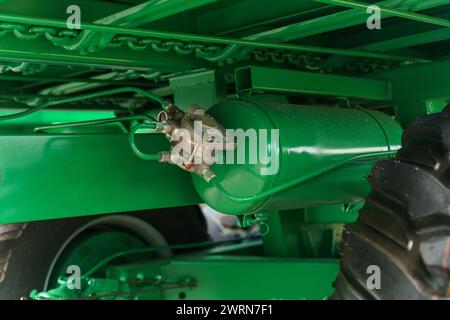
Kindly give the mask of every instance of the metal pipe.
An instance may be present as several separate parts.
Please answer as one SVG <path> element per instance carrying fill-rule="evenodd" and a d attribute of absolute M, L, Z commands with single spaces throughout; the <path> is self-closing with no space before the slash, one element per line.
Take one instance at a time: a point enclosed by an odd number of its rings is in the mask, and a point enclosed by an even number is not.
<path fill-rule="evenodd" d="M 231 195 L 222 185 L 213 180 L 213 185 L 230 199 L 237 202 L 247 202 L 264 199 L 265 198 L 300 184 L 305 183 L 313 179 L 339 168 L 353 161 L 359 160 L 370 159 L 378 159 L 395 155 L 398 150 L 391 150 L 393 151 L 376 152 L 372 152 L 365 154 L 354 156 L 344 159 L 325 167 L 323 167 L 317 170 L 302 176 L 296 178 L 292 180 L 272 188 L 264 192 L 257 194 L 245 197 Z"/>
<path fill-rule="evenodd" d="M 138 131 L 144 129 L 151 130 L 151 133 L 157 133 L 153 130 L 157 127 L 155 122 L 152 123 L 139 123 L 133 126 L 130 131 L 128 135 L 129 143 L 132 150 L 135 155 L 144 160 L 156 161 L 160 161 L 161 157 L 159 153 L 151 154 L 147 154 L 141 151 L 137 146 L 135 140 L 135 136 Z"/>
<path fill-rule="evenodd" d="M 144 82 L 130 81 L 123 81 L 105 80 L 90 78 L 75 78 L 53 77 L 46 77 L 28 76 L 4 75 L 0 75 L 0 80 L 20 81 L 29 82 L 56 82 L 63 83 L 74 82 L 78 82 L 98 84 L 112 85 L 125 86 L 137 86 L 154 87 L 151 83 Z"/>
<path fill-rule="evenodd" d="M 144 115 L 136 115 L 132 116 L 128 116 L 113 118 L 84 121 L 67 123 L 45 126 L 40 127 L 36 127 L 34 130 L 35 133 L 42 132 L 47 130 L 56 129 L 61 129 L 79 127 L 92 126 L 105 124 L 118 122 L 131 121 L 136 121 L 140 120 L 147 121 L 145 120 L 157 121 L 153 117 Z"/>
<path fill-rule="evenodd" d="M 28 109 L 24 111 L 12 114 L 5 115 L 0 117 L 0 121 L 10 120 L 19 118 L 39 111 L 49 106 L 59 105 L 61 104 L 84 100 L 117 94 L 127 92 L 132 92 L 140 94 L 149 99 L 155 101 L 159 103 L 164 110 L 167 106 L 166 102 L 161 98 L 149 92 L 139 88 L 128 87 L 107 90 L 95 93 L 80 95 L 50 101 L 36 107 Z"/>

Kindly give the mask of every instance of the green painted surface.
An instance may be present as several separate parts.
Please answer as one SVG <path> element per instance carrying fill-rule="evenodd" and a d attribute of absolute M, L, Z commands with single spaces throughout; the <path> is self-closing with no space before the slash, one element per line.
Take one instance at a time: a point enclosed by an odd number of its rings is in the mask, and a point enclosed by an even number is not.
<path fill-rule="evenodd" d="M 135 279 L 139 275 L 148 281 L 158 276 L 161 285 L 160 298 L 174 300 L 185 299 L 189 300 L 210 299 L 315 299 L 324 299 L 330 296 L 333 290 L 332 284 L 339 270 L 338 260 L 324 259 L 320 260 L 304 259 L 284 259 L 257 257 L 223 256 L 219 255 L 204 256 L 178 257 L 166 262 L 156 262 L 144 264 L 125 265 L 109 268 L 109 278 L 127 277 L 125 279 Z M 163 290 L 165 284 L 180 284 L 179 288 L 173 286 Z"/>
<path fill-rule="evenodd" d="M 326 75 L 315 73 L 311 73 L 259 67 L 241 68 L 236 70 L 236 92 L 242 92 L 260 90 L 266 92 L 276 92 L 286 94 L 297 94 L 345 97 L 362 99 L 387 101 L 391 100 L 390 87 L 389 82 L 353 77 L 349 77 L 334 75 Z"/>
<path fill-rule="evenodd" d="M 232 164 L 214 165 L 213 169 L 218 176 L 213 183 L 207 183 L 193 175 L 194 184 L 203 200 L 218 211 L 237 214 L 267 210 L 278 210 L 309 207 L 325 204 L 348 203 L 360 200 L 367 195 L 369 189 L 366 179 L 375 159 L 351 161 L 347 164 L 268 197 L 237 201 L 232 196 L 245 198 L 260 194 L 299 177 L 305 176 L 353 156 L 399 149 L 401 130 L 397 123 L 381 113 L 348 109 L 314 106 L 300 106 L 258 103 L 240 99 L 227 101 L 214 107 L 209 111 L 228 129 L 279 129 L 279 146 L 269 143 L 258 148 L 258 152 L 267 156 L 272 162 L 264 165 L 260 157 L 253 165 L 248 155 L 251 149 L 248 136 L 245 145 L 245 164 Z M 231 154 L 237 162 L 238 149 Z M 255 132 L 254 143 L 260 142 Z M 261 169 L 267 170 L 265 175 Z M 268 138 L 273 139 L 269 132 Z"/>
<path fill-rule="evenodd" d="M 392 96 L 398 121 L 404 126 L 406 126 L 421 116 L 435 111 L 434 108 L 427 107 L 427 102 L 435 100 L 447 100 L 450 96 L 450 89 L 447 84 L 448 74 L 450 70 L 450 61 L 446 60 L 423 66 L 413 66 L 396 70 L 387 71 L 378 75 L 382 79 L 390 80 L 392 84 Z"/>
<path fill-rule="evenodd" d="M 286 259 L 259 257 L 246 257 L 227 255 L 195 255 L 181 256 L 166 260 L 156 260 L 138 263 L 118 264 L 106 268 L 106 276 L 88 277 L 83 277 L 81 290 L 68 290 L 66 279 L 62 278 L 55 287 L 46 292 L 31 292 L 32 299 L 53 299 L 62 300 L 69 299 L 120 300 L 124 299 L 141 300 L 151 299 L 186 300 L 224 299 L 229 300 L 254 300 L 289 299 L 298 300 L 311 299 L 320 300 L 328 298 L 332 293 L 333 289 L 332 284 L 339 271 L 339 264 L 337 259 Z"/>
<path fill-rule="evenodd" d="M 163 268 L 163 275 L 169 279 L 182 279 L 188 277 L 194 277 L 199 285 L 198 288 L 173 290 L 169 291 L 163 296 L 167 299 L 178 299 L 181 292 L 185 293 L 187 299 L 326 299 L 333 291 L 332 284 L 338 273 L 339 267 L 337 260 L 293 260 L 261 258 L 240 258 L 214 256 L 197 259 L 175 260 Z"/>
<path fill-rule="evenodd" d="M 0 137 L 0 152 L 2 156 L 0 164 L 1 178 L 0 196 L 3 204 L 0 213 L 1 223 L 60 218 L 104 213 L 108 213 L 187 205 L 200 202 L 192 186 L 189 174 L 169 165 L 140 159 L 131 152 L 126 134 L 103 135 L 8 135 Z M 146 135 L 137 137 L 142 150 L 149 152 L 164 150 L 169 147 L 163 136 Z"/>
<path fill-rule="evenodd" d="M 390 15 L 419 22 L 435 25 L 448 28 L 450 27 L 450 20 L 442 19 L 412 12 L 404 10 L 394 9 L 386 7 L 382 5 L 377 4 L 380 9 L 381 15 Z M 348 0 L 315 0 L 324 3 L 343 6 L 345 7 L 361 9 L 361 10 L 366 11 L 372 5 L 367 3 L 358 1 Z"/>
<path fill-rule="evenodd" d="M 353 223 L 357 217 L 357 211 L 351 210 L 348 205 L 334 205 L 311 208 L 276 212 L 269 212 L 267 223 L 269 232 L 263 238 L 264 248 L 266 255 L 273 257 L 291 257 L 324 258 L 339 258 L 338 248 L 342 233 L 344 224 Z"/>
<path fill-rule="evenodd" d="M 226 100 L 227 96 L 227 91 L 224 73 L 216 70 L 207 70 L 209 71 L 200 72 L 190 75 L 186 75 L 170 78 L 170 86 L 174 93 L 175 103 L 181 109 L 185 110 L 193 105 L 200 105 L 205 110 L 206 110 L 221 101 Z"/>
<path fill-rule="evenodd" d="M 387 145 L 398 148 L 400 132 L 397 122 L 405 127 L 419 116 L 442 110 L 450 100 L 448 81 L 450 1 L 446 0 L 428 0 L 378 1 L 382 11 L 382 30 L 367 31 L 367 3 L 339 0 L 308 1 L 288 0 L 280 1 L 266 0 L 134 1 L 78 0 L 82 13 L 82 30 L 66 30 L 66 10 L 73 0 L 2 0 L 0 6 L 0 109 L 0 202 L 0 223 L 59 218 L 195 204 L 205 200 L 220 210 L 232 213 L 271 211 L 263 216 L 271 230 L 263 239 L 266 257 L 199 256 L 111 268 L 107 279 L 94 279 L 85 294 L 126 290 L 125 298 L 133 298 L 129 293 L 135 287 L 118 281 L 125 271 L 138 278 L 139 271 L 150 277 L 164 276 L 184 287 L 165 291 L 150 285 L 140 298 L 254 298 L 322 299 L 330 294 L 339 262 L 322 258 L 336 258 L 341 224 L 352 222 L 360 199 L 370 191 L 365 179 L 375 159 L 388 155 L 380 153 L 372 158 L 351 158 L 370 150 L 385 150 Z M 91 127 L 61 129 L 35 133 L 36 127 L 72 122 L 156 113 L 155 105 L 140 95 L 126 93 L 109 97 L 94 98 L 91 94 L 101 88 L 106 89 L 134 86 L 185 107 L 197 103 L 207 108 L 222 102 L 212 110 L 226 126 L 246 128 L 279 128 L 283 147 L 269 152 L 279 152 L 281 171 L 275 176 L 260 177 L 258 165 L 215 168 L 228 195 L 188 174 L 173 166 L 140 160 L 131 152 L 126 135 L 130 128 L 130 121 Z M 3 115 L 41 106 L 48 101 L 75 94 L 82 95 L 87 99 L 57 106 L 57 110 L 41 111 L 27 117 L 4 122 Z M 163 137 L 138 135 L 140 149 L 149 152 L 168 150 L 168 145 Z M 326 168 L 324 172 L 280 192 L 270 192 L 297 178 Z M 366 109 L 341 109 L 343 99 L 351 106 L 359 106 Z M 232 102 L 237 97 L 252 97 L 254 102 Z M 198 286 L 184 283 L 191 278 L 196 279 Z M 91 240 L 102 245 L 104 239 Z M 240 196 L 251 200 L 237 201 Z"/>

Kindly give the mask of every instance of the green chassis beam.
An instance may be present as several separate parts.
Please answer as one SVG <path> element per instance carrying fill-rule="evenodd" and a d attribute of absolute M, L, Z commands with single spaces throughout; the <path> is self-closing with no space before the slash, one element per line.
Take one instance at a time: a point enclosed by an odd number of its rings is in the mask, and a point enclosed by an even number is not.
<path fill-rule="evenodd" d="M 295 71 L 258 67 L 244 67 L 236 70 L 236 92 L 243 92 L 253 90 L 260 90 L 270 92 L 278 92 L 290 94 L 295 93 L 360 98 L 370 100 L 375 100 L 388 101 L 391 99 L 389 82 L 383 81 L 352 77 Z"/>
<path fill-rule="evenodd" d="M 0 197 L 2 201 L 2 207 L 0 211 L 0 223 L 9 223 L 128 211 L 188 205 L 201 202 L 191 184 L 190 175 L 174 166 L 139 159 L 131 152 L 126 134 L 106 135 L 8 135 L 0 137 L 0 153 L 2 157 L 0 163 L 1 182 Z M 168 150 L 168 145 L 164 137 L 157 135 L 138 135 L 139 143 L 145 152 Z"/>
<path fill-rule="evenodd" d="M 273 299 L 324 299 L 331 295 L 333 289 L 332 285 L 339 271 L 339 260 L 282 259 L 272 258 L 228 256 L 204 256 L 195 255 L 191 257 L 177 258 L 161 264 L 159 275 L 162 281 L 175 282 L 182 282 L 190 278 L 196 285 L 190 288 L 180 288 L 163 291 L 162 298 L 172 300 L 178 300 L 182 294 L 188 300 L 208 299 L 254 299 L 258 300 Z M 145 279 L 155 279 L 155 262 L 146 264 L 138 264 L 113 267 L 108 271 L 109 278 L 132 279 L 139 278 L 138 274 Z"/>

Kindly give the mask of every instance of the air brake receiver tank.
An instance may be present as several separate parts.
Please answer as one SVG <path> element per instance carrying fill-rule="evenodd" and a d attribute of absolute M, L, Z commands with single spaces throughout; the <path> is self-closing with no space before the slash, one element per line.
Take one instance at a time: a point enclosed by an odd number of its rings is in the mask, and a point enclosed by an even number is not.
<path fill-rule="evenodd" d="M 208 112 L 227 129 L 241 129 L 248 134 L 252 130 L 267 129 L 267 144 L 258 145 L 258 162 L 250 163 L 250 133 L 247 137 L 245 150 L 246 162 L 237 164 L 237 149 L 233 150 L 235 163 L 231 164 L 223 157 L 222 164 L 215 164 L 211 167 L 217 176 L 210 183 L 195 175 L 191 177 L 200 196 L 208 205 L 221 212 L 232 214 L 252 213 L 261 211 L 300 208 L 339 203 L 351 203 L 365 197 L 370 190 L 366 178 L 376 160 L 385 157 L 399 148 L 401 141 L 401 127 L 392 119 L 383 113 L 361 109 L 264 103 L 249 100 L 237 99 L 223 102 L 211 108 Z M 278 129 L 279 143 L 273 144 L 276 138 L 271 129 Z"/>

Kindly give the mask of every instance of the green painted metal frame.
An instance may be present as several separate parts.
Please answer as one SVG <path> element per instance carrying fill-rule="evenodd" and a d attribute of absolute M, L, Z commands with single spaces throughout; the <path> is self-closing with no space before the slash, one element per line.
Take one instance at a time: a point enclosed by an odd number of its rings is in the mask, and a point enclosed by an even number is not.
<path fill-rule="evenodd" d="M 0 196 L 2 200 L 2 208 L 0 212 L 0 223 L 9 223 L 60 218 L 178 206 L 195 204 L 200 202 L 191 182 L 190 175 L 174 166 L 141 160 L 131 152 L 126 134 L 85 134 L 63 135 L 4 135 L 0 136 L 0 152 L 2 156 L 0 162 L 1 181 Z M 164 137 L 157 135 L 138 135 L 138 142 L 145 152 L 166 150 L 168 145 Z"/>
<path fill-rule="evenodd" d="M 168 261 L 158 261 L 139 264 L 117 266 L 109 268 L 107 272 L 109 279 L 119 279 L 123 281 L 140 279 L 144 284 L 146 280 L 158 279 L 159 283 L 173 283 L 184 284 L 184 286 L 162 289 L 146 298 L 175 300 L 184 299 L 192 300 L 209 299 L 228 299 L 238 300 L 247 299 L 258 300 L 281 299 L 313 299 L 318 300 L 325 299 L 330 296 L 333 290 L 332 284 L 339 271 L 339 260 L 327 259 L 320 260 L 296 259 L 286 259 L 251 256 L 244 257 L 229 255 L 211 255 L 195 254 L 193 255 L 176 257 Z"/>
<path fill-rule="evenodd" d="M 273 258 L 214 256 L 207 256 L 202 258 L 198 257 L 182 260 L 175 260 L 163 267 L 162 275 L 169 279 L 179 280 L 189 277 L 194 278 L 199 285 L 190 289 L 172 290 L 166 292 L 164 296 L 167 299 L 179 299 L 180 293 L 184 292 L 187 299 L 274 299 L 324 299 L 330 296 L 333 290 L 332 284 L 337 276 L 339 268 L 339 260 L 316 260 L 294 259 L 290 260 Z"/>
<path fill-rule="evenodd" d="M 353 57 L 400 61 L 405 61 L 421 63 L 429 62 L 428 60 L 419 58 L 382 54 L 364 51 L 339 49 L 314 46 L 307 46 L 294 44 L 267 42 L 254 40 L 240 39 L 192 34 L 162 31 L 134 28 L 115 26 L 107 26 L 96 23 L 87 23 L 85 22 L 80 24 L 80 28 L 84 30 L 114 34 L 119 34 L 167 39 L 205 43 L 210 43 L 220 45 L 236 45 L 253 48 L 263 48 L 270 49 L 299 51 L 324 54 L 330 54 Z M 61 20 L 53 19 L 30 17 L 16 15 L 0 14 L 0 21 L 36 26 L 43 26 L 66 29 L 66 22 Z M 4 53 L 0 49 L 0 58 Z"/>
<path fill-rule="evenodd" d="M 258 39 L 262 41 L 270 41 L 274 39 L 278 41 L 291 41 L 318 35 L 358 25 L 364 25 L 367 20 L 367 14 L 359 7 L 356 9 L 343 11 L 296 23 L 249 36 L 250 39 Z M 387 9 L 391 9 L 395 10 L 396 6 L 400 5 L 409 7 L 415 11 L 421 11 L 449 4 L 447 0 L 436 0 L 432 1 L 414 0 L 406 0 L 401 2 L 388 0 L 376 3 L 381 6 Z M 383 16 L 386 18 L 392 16 L 392 12 L 388 12 Z"/>
<path fill-rule="evenodd" d="M 49 291 L 40 293 L 33 291 L 30 296 L 34 299 L 92 299 L 96 300 L 127 299 L 137 300 L 160 299 L 172 300 L 227 299 L 239 300 L 304 299 L 327 299 L 332 293 L 334 280 L 339 272 L 339 261 L 335 259 L 270 258 L 260 255 L 261 242 L 256 239 L 238 244 L 224 246 L 187 254 L 177 255 L 167 259 L 159 259 L 143 255 L 144 251 L 152 248 L 131 250 L 127 252 L 141 252 L 140 257 L 122 256 L 127 260 L 132 259 L 133 263 L 121 261 L 120 263 L 105 265 L 100 269 L 95 268 L 82 271 L 82 287 L 79 291 L 67 288 L 67 277 L 62 274 L 57 284 L 53 284 Z M 81 255 L 76 252 L 74 258 L 80 259 Z M 100 271 L 93 274 L 94 269 Z M 86 260 L 83 256 L 80 261 Z"/>
<path fill-rule="evenodd" d="M 439 30 L 428 31 L 400 37 L 379 42 L 369 44 L 359 48 L 360 49 L 365 49 L 369 51 L 373 51 L 384 52 L 397 50 L 421 45 L 430 44 L 437 42 L 448 40 L 450 39 L 450 29 L 437 29 Z"/>
<path fill-rule="evenodd" d="M 32 293 L 32 298 L 69 299 L 168 299 L 172 300 L 185 299 L 192 300 L 207 299 L 326 299 L 331 295 L 335 278 L 339 270 L 337 249 L 343 224 L 353 222 L 356 218 L 358 206 L 339 205 L 293 211 L 271 212 L 267 223 L 271 231 L 260 240 L 254 237 L 243 239 L 238 243 L 230 244 L 239 239 L 174 245 L 166 247 L 135 248 L 108 254 L 102 253 L 100 260 L 96 259 L 96 264 L 75 246 L 73 252 L 67 252 L 72 258 L 61 263 L 59 270 L 54 276 L 62 275 L 61 282 L 53 281 L 52 286 L 46 293 Z M 63 272 L 67 263 L 85 265 L 88 260 L 91 267 L 82 269 L 82 290 L 69 290 Z M 156 259 L 152 252 L 166 248 L 172 249 L 176 255 L 168 259 Z M 189 253 L 177 254 L 177 249 L 198 249 L 210 246 L 210 249 Z M 100 251 L 115 245 L 100 242 Z M 93 236 L 102 238 L 102 234 Z M 124 246 L 121 241 L 117 246 Z M 94 242 L 91 247 L 98 247 Z"/>
<path fill-rule="evenodd" d="M 447 95 L 444 83 L 444 72 L 438 71 L 441 65 L 448 71 L 447 63 L 441 62 L 410 68 L 399 68 L 373 77 L 374 79 L 276 69 L 264 67 L 248 67 L 236 70 L 237 91 L 256 90 L 288 94 L 317 94 L 335 97 L 349 97 L 380 101 L 391 101 L 390 87 L 392 83 L 392 99 L 400 119 L 404 124 L 420 114 L 431 112 L 440 109 Z M 17 39 L 12 35 L 6 35 L 0 46 L 0 56 L 7 59 L 40 63 L 44 62 L 60 64 L 65 63 L 146 71 L 163 70 L 172 71 L 202 67 L 213 67 L 211 71 L 191 75 L 174 77 L 172 81 L 172 90 L 175 94 L 175 99 L 189 105 L 196 99 L 204 99 L 209 106 L 225 96 L 223 83 L 218 84 L 216 66 L 202 60 L 167 53 L 161 54 L 133 51 L 132 55 L 127 55 L 127 49 L 121 48 L 81 55 L 76 52 L 56 47 L 42 39 L 25 41 Z M 175 39 L 189 41 L 210 42 L 222 45 L 296 50 L 330 54 L 376 58 L 397 59 L 395 55 L 380 56 L 375 53 L 330 49 L 282 43 L 272 43 L 271 40 L 284 41 L 295 39 L 288 36 L 298 27 L 293 25 L 285 28 L 283 32 L 279 29 L 238 39 L 209 35 L 188 34 L 166 31 L 159 31 L 129 27 L 153 21 L 151 17 L 124 13 L 122 26 L 86 23 L 82 26 L 86 31 L 110 34 L 122 33 L 132 35 Z M 66 141 L 69 146 L 73 143 L 79 146 L 84 139 L 86 159 L 93 158 L 91 143 L 87 141 L 92 139 L 92 145 L 105 138 L 100 135 L 72 136 L 15 136 L 9 135 L 1 138 L 6 142 L 1 147 L 6 155 L 4 159 L 2 184 L 13 190 L 7 169 L 9 161 L 14 162 L 14 154 L 26 154 L 25 158 L 30 160 L 23 169 L 28 166 L 39 172 L 50 171 L 50 167 L 39 162 L 31 163 L 32 151 L 39 155 L 46 144 L 52 145 L 53 141 Z M 338 13 L 332 16 L 327 16 L 300 23 L 301 25 L 313 22 L 320 25 L 315 34 L 326 32 L 353 25 L 366 16 L 358 9 Z M 29 212 L 33 219 L 56 217 L 62 217 L 62 210 L 56 210 L 56 205 L 44 213 L 47 208 L 31 210 L 33 206 L 39 206 L 37 199 L 13 208 L 11 198 L 18 202 L 19 196 L 9 193 L 5 204 L 11 212 Z M 159 197 L 153 205 L 141 199 L 131 206 L 130 210 L 195 203 L 199 201 L 188 182 L 181 183 L 191 194 L 184 198 L 171 198 L 171 204 L 163 197 Z M 33 18 L 9 14 L 0 14 L 0 20 L 27 24 L 65 28 L 65 21 L 49 18 Z M 126 201 L 121 205 L 96 204 L 90 208 L 80 208 L 78 204 L 64 214 L 69 216 L 118 211 L 124 211 Z M 210 4 L 216 1 L 206 1 L 181 7 L 170 7 L 178 1 L 167 4 L 168 11 L 157 13 L 159 18 L 175 15 L 198 6 Z M 414 12 L 444 5 L 445 1 L 420 2 L 412 0 L 408 2 Z M 111 146 L 117 144 L 124 154 L 128 154 L 127 165 L 135 163 L 121 138 L 114 137 L 107 141 Z M 195 90 L 199 92 L 207 88 L 208 94 L 201 97 L 197 92 L 189 102 L 186 96 L 192 93 L 193 88 L 186 84 L 191 81 L 199 83 Z M 31 149 L 11 148 L 15 139 L 24 146 L 30 141 L 36 141 L 37 145 Z M 50 172 L 46 172 L 54 183 L 54 187 L 62 188 L 64 179 L 60 180 Z M 54 173 L 64 166 L 73 166 L 70 161 L 52 163 Z M 95 84 L 110 84 L 114 81 L 89 79 L 84 82 Z M 330 30 L 331 21 L 337 21 L 346 17 L 349 24 L 337 24 Z M 86 171 L 83 176 L 99 173 L 85 162 Z M 165 169 L 164 165 L 144 163 L 147 174 L 154 165 Z M 184 177 L 179 181 L 188 181 L 187 176 L 176 172 L 177 168 L 171 168 L 175 175 Z M 77 147 L 71 150 L 79 159 L 82 151 Z M 411 75 L 416 73 L 423 74 L 423 80 L 418 80 Z M 389 1 L 380 2 L 383 8 L 390 9 Z M 103 203 L 105 194 L 92 200 Z M 114 151 L 112 147 L 105 153 L 112 157 Z M 55 150 L 49 150 L 50 163 Z M 144 164 L 132 168 L 131 173 L 138 167 L 144 170 Z M 47 78 L 43 77 L 43 81 L 55 81 L 52 77 Z M 385 11 L 392 16 L 396 9 Z M 11 213 L 4 215 L 11 222 Z M 81 82 L 82 78 L 74 78 L 70 80 Z M 13 79 L 11 75 L 1 75 L 5 78 Z M 30 192 L 27 185 L 25 180 L 25 192 Z M 129 13 L 134 10 L 130 9 L 120 11 Z M 298 34 L 298 39 L 309 34 Z M 181 91 L 190 92 L 183 97 Z M 130 186 L 132 182 L 127 180 L 126 187 Z M 81 171 L 83 160 L 77 170 Z M 43 181 L 43 176 L 38 176 L 38 180 Z M 92 188 L 98 188 L 95 181 Z M 36 184 L 30 183 L 37 191 Z M 181 185 L 175 182 L 176 189 Z M 65 197 L 56 197 L 62 201 Z M 41 79 L 38 75 L 33 80 Z M 25 216 L 18 216 L 22 221 Z"/>
<path fill-rule="evenodd" d="M 207 5 L 219 2 L 221 0 L 198 0 L 194 1 L 176 0 L 172 0 L 170 1 L 147 1 L 145 2 L 109 16 L 98 20 L 95 23 L 107 25 L 117 25 L 127 27 L 134 27 L 147 24 L 151 22 L 172 16 Z M 83 50 L 87 49 L 90 53 L 94 50 L 97 51 L 105 48 L 105 44 L 112 39 L 113 34 L 95 33 L 86 31 L 79 41 L 76 44 L 73 49 Z"/>
<path fill-rule="evenodd" d="M 295 71 L 262 67 L 245 67 L 236 69 L 236 91 L 240 93 L 249 91 L 258 90 L 266 92 L 276 92 L 284 94 L 306 94 L 358 98 L 370 100 L 387 101 L 391 100 L 390 83 L 386 81 L 374 80 L 370 79 L 346 76 Z"/>
<path fill-rule="evenodd" d="M 87 55 L 83 55 L 77 52 L 72 52 L 60 47 L 56 47 L 51 43 L 47 41 L 38 39 L 25 41 L 17 39 L 14 35 L 4 35 L 0 44 L 0 59 L 10 61 L 24 61 L 60 65 L 68 64 L 76 66 L 94 67 L 123 70 L 127 69 L 148 72 L 156 69 L 164 71 L 171 72 L 182 70 L 187 70 L 211 66 L 212 64 L 202 60 L 194 59 L 190 57 L 167 53 L 163 55 L 149 51 L 141 51 L 130 53 L 129 49 L 125 48 L 117 48 L 113 50 L 94 52 Z"/>
<path fill-rule="evenodd" d="M 286 1 L 287 9 L 277 8 L 276 12 L 283 12 L 283 16 L 274 17 L 269 6 L 260 9 L 264 16 L 258 21 L 252 11 L 254 1 L 221 1 L 211 0 L 191 1 L 171 0 L 156 4 L 165 10 L 156 11 L 152 1 L 132 7 L 119 3 L 109 4 L 82 22 L 83 34 L 73 46 L 57 47 L 45 39 L 21 40 L 11 34 L 3 35 L 0 44 L 0 60 L 23 62 L 34 64 L 75 65 L 90 68 L 129 70 L 151 73 L 173 73 L 169 88 L 166 83 L 142 83 L 165 95 L 174 94 L 175 102 L 184 107 L 196 102 L 208 107 L 226 97 L 226 84 L 222 72 L 256 61 L 227 66 L 230 57 L 255 48 L 314 53 L 345 61 L 354 58 L 381 59 L 385 62 L 407 63 L 420 62 L 419 66 L 402 67 L 376 74 L 354 76 L 307 72 L 256 66 L 236 70 L 236 91 L 240 94 L 251 90 L 290 95 L 320 95 L 334 98 L 347 97 L 393 104 L 399 121 L 405 126 L 420 115 L 440 111 L 450 100 L 450 91 L 447 84 L 450 60 L 433 62 L 428 58 L 396 50 L 450 39 L 448 29 L 422 31 L 417 34 L 393 34 L 392 38 L 369 43 L 363 46 L 339 46 L 328 48 L 308 44 L 312 36 L 318 36 L 318 43 L 335 32 L 365 23 L 367 4 L 355 1 L 337 0 L 320 0 L 316 2 Z M 49 119 L 47 112 L 36 118 L 9 122 L 0 126 L 0 196 L 2 200 L 0 223 L 8 223 L 198 204 L 200 200 L 193 188 L 190 175 L 173 166 L 140 160 L 131 153 L 123 127 L 89 128 L 83 133 L 40 135 L 30 133 L 35 125 L 52 123 L 71 118 L 67 115 Z M 323 299 L 331 294 L 333 282 L 338 271 L 337 248 L 341 226 L 355 220 L 357 204 L 268 213 L 269 232 L 263 239 L 264 254 L 272 258 L 254 255 L 234 256 L 220 249 L 170 260 L 110 267 L 108 271 L 109 279 L 118 283 L 125 279 L 135 280 L 152 279 L 186 284 L 181 288 L 149 294 L 152 298 L 185 299 Z M 200 59 L 192 55 L 180 55 L 172 52 L 158 53 L 151 50 L 138 51 L 123 47 L 102 50 L 104 42 L 117 34 L 121 34 L 221 46 L 223 50 L 213 59 Z M 449 20 L 416 13 L 450 4 L 448 0 L 377 1 L 385 17 L 399 17 L 433 26 L 449 27 Z M 131 83 L 129 79 L 119 82 L 91 77 L 76 76 L 66 79 L 44 73 L 29 76 L 1 75 L 0 80 L 30 82 L 37 86 L 47 83 L 69 82 L 70 90 L 91 90 L 94 86 Z M 66 25 L 52 7 L 44 18 L 39 18 L 44 12 L 33 16 L 20 10 L 2 11 L 0 21 L 65 29 Z M 146 152 L 165 150 L 169 147 L 162 136 L 139 135 L 138 142 Z M 54 94 L 66 94 L 69 87 L 49 86 L 41 91 Z M 349 6 L 354 9 L 340 11 L 338 6 L 324 6 L 318 2 Z M 183 75 L 175 74 L 199 69 L 199 73 Z M 174 23 L 187 17 L 191 23 L 189 28 L 185 22 Z M 215 9 L 210 12 L 202 11 L 204 6 Z M 92 13 L 99 2 L 89 5 Z M 299 18 L 299 22 L 292 23 L 293 16 Z M 217 19 L 231 15 L 234 19 Z M 84 55 L 78 52 L 90 47 Z"/>
<path fill-rule="evenodd" d="M 443 60 L 432 64 L 421 66 L 413 66 L 384 72 L 376 75 L 377 79 L 383 79 L 391 82 L 392 86 L 392 99 L 398 121 L 405 127 L 419 116 L 439 111 L 431 102 L 437 100 L 441 100 L 445 101 L 450 99 L 450 88 L 448 85 L 448 75 L 450 71 L 450 60 Z M 440 105 L 445 107 L 445 104 Z"/>
<path fill-rule="evenodd" d="M 450 4 L 447 0 L 439 3 L 430 1 L 424 1 L 420 2 L 416 1 L 397 3 L 387 1 L 367 4 L 363 2 L 350 0 L 315 0 L 313 1 L 353 9 L 342 12 L 341 14 L 349 13 L 358 10 L 363 14 L 367 14 L 367 8 L 373 5 L 379 6 L 382 19 L 397 17 L 407 21 L 417 22 L 413 24 L 400 23 L 383 25 L 383 30 L 377 33 L 382 38 L 382 34 L 393 34 L 390 38 L 372 42 L 361 46 L 353 46 L 352 49 L 361 50 L 366 50 L 372 52 L 393 52 L 397 53 L 409 51 L 402 51 L 402 50 L 416 46 L 436 43 L 450 39 L 450 30 L 448 29 L 450 25 L 449 15 L 441 10 L 438 16 L 422 14 L 417 12 L 441 7 Z M 376 34 L 366 38 L 368 39 L 377 38 Z M 445 27 L 437 30 L 432 28 L 436 26 Z M 355 37 L 362 37 L 361 33 Z M 340 39 L 345 42 L 348 39 Z M 322 41 L 326 41 L 325 37 Z"/>
<path fill-rule="evenodd" d="M 425 15 L 398 9 L 385 7 L 376 3 L 375 4 L 379 7 L 382 14 L 388 14 L 392 16 L 408 19 L 415 21 L 439 26 L 443 27 L 450 28 L 450 20 L 432 17 Z M 351 0 L 313 0 L 315 1 L 323 3 L 342 6 L 346 7 L 366 10 L 374 4 L 369 4 L 363 2 Z"/>
<path fill-rule="evenodd" d="M 361 203 L 353 205 L 337 205 L 277 212 L 269 212 L 267 215 L 267 233 L 263 238 L 263 245 L 265 254 L 270 257 L 298 258 L 296 257 L 322 259 L 326 258 L 331 259 L 338 259 L 338 245 L 344 224 L 352 223 L 356 220 Z"/>

